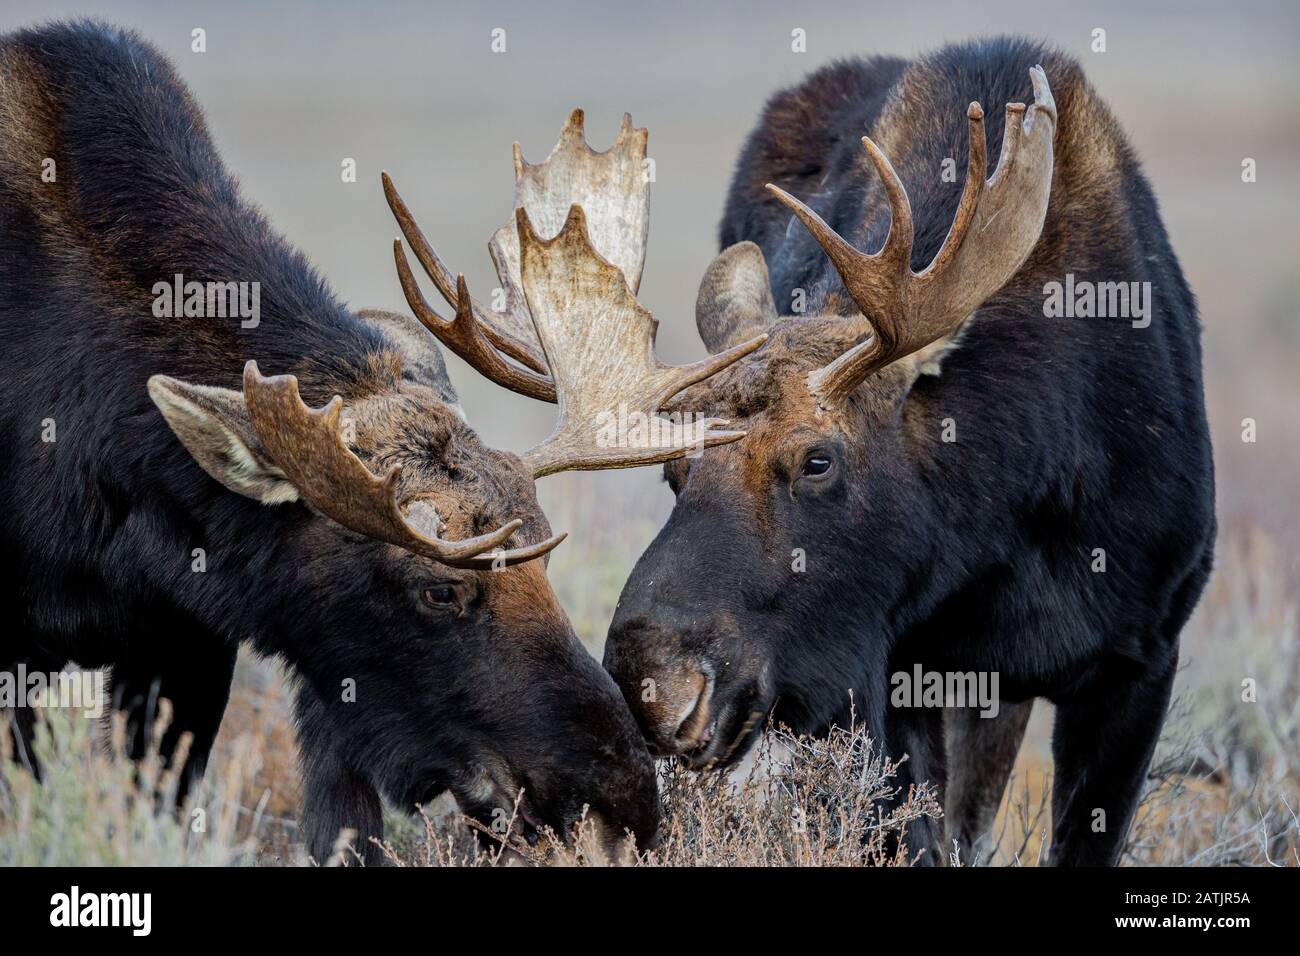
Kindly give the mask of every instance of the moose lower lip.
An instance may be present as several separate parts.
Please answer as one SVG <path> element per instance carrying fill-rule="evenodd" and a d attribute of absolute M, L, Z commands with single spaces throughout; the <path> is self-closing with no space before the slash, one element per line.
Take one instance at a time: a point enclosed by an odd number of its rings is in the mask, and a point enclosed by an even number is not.
<path fill-rule="evenodd" d="M 747 743 L 753 736 L 753 731 L 767 711 L 766 708 L 741 708 L 732 703 L 723 707 L 711 723 L 701 745 L 683 755 L 692 769 L 701 770 L 715 769 L 729 766 L 741 757 L 748 749 Z"/>

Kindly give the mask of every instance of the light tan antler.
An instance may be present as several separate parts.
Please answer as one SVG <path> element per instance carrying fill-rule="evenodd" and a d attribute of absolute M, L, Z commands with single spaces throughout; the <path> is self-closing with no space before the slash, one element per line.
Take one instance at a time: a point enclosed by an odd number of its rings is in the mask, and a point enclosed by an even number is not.
<path fill-rule="evenodd" d="M 583 110 L 574 109 L 546 161 L 533 166 L 525 161 L 519 143 L 514 143 L 514 208 L 524 208 L 544 236 L 554 236 L 564 223 L 570 204 L 581 203 L 588 213 L 592 240 L 597 251 L 620 269 L 634 293 L 640 284 L 648 229 L 649 176 L 645 173 L 647 130 L 632 128 L 630 116 L 625 113 L 616 142 L 606 152 L 596 152 L 585 142 Z M 556 397 L 522 292 L 519 243 L 514 217 L 492 235 L 488 245 L 505 298 L 504 310 L 496 314 L 469 296 L 463 277 L 454 276 L 424 236 L 386 171 L 382 176 L 385 195 L 403 233 L 419 261 L 456 315 L 451 322 L 441 319 L 422 296 L 399 240 L 394 241 L 394 257 L 405 296 L 418 319 L 444 344 L 491 381 L 530 397 L 554 403 Z M 523 366 L 507 361 L 499 352 Z"/>
<path fill-rule="evenodd" d="M 527 164 L 517 141 L 514 145 L 515 188 L 514 207 L 524 209 L 539 234 L 551 239 L 564 227 L 571 205 L 581 205 L 587 217 L 588 236 L 596 253 L 620 269 L 632 294 L 637 293 L 642 275 L 649 228 L 649 178 L 647 164 L 648 130 L 633 128 L 630 114 L 623 115 L 618 134 L 609 151 L 595 152 L 585 141 L 583 109 L 574 109 L 562 130 L 558 141 L 545 161 L 536 165 Z M 490 239 L 490 251 L 508 295 L 522 304 L 520 244 L 514 216 Z"/>
<path fill-rule="evenodd" d="M 309 409 L 301 400 L 296 377 L 289 375 L 262 377 L 254 361 L 247 362 L 244 372 L 244 397 L 254 429 L 270 457 L 313 507 L 352 531 L 399 546 L 453 567 L 485 569 L 512 565 L 540 557 L 558 545 L 566 536 L 561 534 L 534 545 L 503 551 L 499 549 L 523 523 L 515 518 L 491 533 L 459 541 L 449 541 L 421 533 L 405 519 L 396 496 L 402 467 L 396 465 L 382 478 L 375 476 L 344 442 L 338 426 L 343 400 L 337 395 L 321 409 Z"/>
<path fill-rule="evenodd" d="M 557 237 L 541 240 L 524 209 L 516 209 L 522 280 L 528 306 L 556 386 L 560 421 L 550 438 L 523 456 L 536 478 L 563 470 L 621 468 L 666 461 L 703 448 L 740 439 L 745 432 L 710 430 L 726 421 L 709 418 L 687 421 L 662 418 L 656 414 L 670 397 L 724 368 L 764 344 L 765 334 L 694 364 L 680 367 L 662 365 L 653 354 L 657 322 L 637 301 L 622 272 L 592 249 L 583 208 L 575 204 L 570 208 Z"/>
<path fill-rule="evenodd" d="M 1027 113 L 1024 104 L 1008 104 L 1001 160 L 991 179 L 984 181 L 987 163 L 982 108 L 973 102 L 968 109 L 970 140 L 967 177 L 956 215 L 939 253 L 920 274 L 909 269 L 913 240 L 912 214 L 906 191 L 889 161 L 869 137 L 861 140 L 884 185 L 892 217 L 889 233 L 879 253 L 869 256 L 856 250 L 805 204 L 771 183 L 766 187 L 804 223 L 829 257 L 868 324 L 871 336 L 809 376 L 809 387 L 822 409 L 840 403 L 872 372 L 950 334 L 1017 272 L 1039 239 L 1046 214 L 1052 178 L 1056 107 L 1041 65 L 1029 70 L 1036 100 Z"/>

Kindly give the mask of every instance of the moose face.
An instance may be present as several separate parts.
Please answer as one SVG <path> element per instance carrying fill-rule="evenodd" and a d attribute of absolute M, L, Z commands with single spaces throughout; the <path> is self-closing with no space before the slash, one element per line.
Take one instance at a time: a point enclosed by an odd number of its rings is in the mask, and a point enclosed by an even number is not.
<path fill-rule="evenodd" d="M 879 701 L 891 649 L 886 636 L 907 624 L 888 619 L 902 589 L 926 586 L 916 573 L 934 517 L 928 513 L 923 443 L 915 432 L 919 404 L 906 401 L 922 375 L 934 371 L 965 320 L 1017 272 L 1041 234 L 1051 186 L 1056 110 L 1043 70 L 1030 70 L 1035 102 L 1009 105 L 999 166 L 987 181 L 983 110 L 970 104 L 967 177 L 951 227 L 928 267 L 912 271 L 913 219 L 905 188 L 881 149 L 867 137 L 862 141 L 890 210 L 889 232 L 877 254 L 860 253 L 803 202 L 769 183 L 768 190 L 803 223 L 838 272 L 844 291 L 828 294 L 820 317 L 778 319 L 763 252 L 746 241 L 724 250 L 706 272 L 697 301 L 697 325 L 706 346 L 715 353 L 760 330 L 771 334 L 763 350 L 676 399 L 683 409 L 705 409 L 745 429 L 746 439 L 664 467 L 678 501 L 667 525 L 638 563 L 625 589 L 606 644 L 605 664 L 618 681 L 652 746 L 661 754 L 681 754 L 698 766 L 724 765 L 742 755 L 769 713 L 800 731 L 815 731 L 848 718 L 851 691 Z M 879 710 L 865 713 L 873 738 L 883 739 Z"/>
<path fill-rule="evenodd" d="M 346 409 L 338 396 L 314 411 L 303 403 L 293 376 L 266 377 L 249 361 L 242 393 L 153 377 L 149 391 L 181 441 L 208 472 L 230 490 L 269 504 L 294 506 L 276 567 L 294 578 L 280 584 L 275 633 L 318 694 L 343 759 L 398 804 L 418 803 L 449 787 L 465 809 L 483 817 L 510 810 L 521 788 L 525 822 L 564 831 L 587 804 L 614 837 L 629 829 L 643 844 L 656 832 L 658 798 L 650 756 L 613 680 L 581 648 L 546 579 L 541 558 L 558 544 L 537 505 L 532 482 L 557 471 L 656 464 L 740 439 L 744 433 L 717 429 L 717 418 L 660 431 L 650 444 L 607 444 L 600 431 L 601 416 L 621 407 L 652 416 L 674 395 L 709 378 L 763 344 L 762 335 L 688 367 L 663 366 L 652 352 L 657 322 L 634 299 L 644 253 L 648 182 L 641 172 L 647 136 L 625 117 L 613 149 L 597 154 L 584 143 L 581 111 L 574 111 L 548 161 L 531 167 L 516 153 L 516 212 L 490 243 L 510 309 L 499 315 L 481 305 L 437 256 L 386 173 L 384 191 L 406 242 L 456 315 L 445 321 L 424 298 L 399 239 L 393 245 L 399 280 L 417 323 L 491 380 L 527 396 L 559 405 L 559 421 L 551 437 L 520 456 L 485 449 L 438 386 L 440 360 L 428 337 L 400 319 L 384 333 L 391 347 L 352 363 L 339 390 L 353 394 Z M 357 690 L 352 708 L 335 703 L 343 681 Z M 331 394 L 327 383 L 316 382 L 318 400 Z M 539 236 L 532 215 L 552 236 Z"/>
<path fill-rule="evenodd" d="M 847 713 L 848 690 L 866 687 L 876 664 L 883 665 L 888 649 L 870 639 L 861 602 L 881 591 L 877 561 L 893 561 L 888 549 L 909 545 L 908 529 L 896 527 L 909 489 L 895 481 L 901 439 L 896 405 L 903 381 L 892 374 L 882 375 L 841 410 L 818 415 L 804 382 L 808 375 L 845 348 L 843 317 L 831 316 L 779 322 L 763 350 L 677 399 L 682 408 L 704 409 L 746 430 L 746 439 L 665 464 L 664 475 L 677 500 L 669 521 L 638 562 L 622 594 L 607 640 L 604 662 L 624 692 L 654 752 L 683 756 L 695 766 L 724 765 L 742 756 L 775 706 L 777 718 L 798 730 L 812 732 Z M 850 614 L 846 594 L 858 601 Z"/>
<path fill-rule="evenodd" d="M 392 379 L 352 402 L 313 412 L 300 403 L 292 377 L 264 378 L 249 364 L 243 393 L 154 377 L 149 390 L 175 432 L 205 470 L 229 489 L 269 505 L 265 563 L 275 591 L 263 616 L 269 647 L 286 655 L 310 687 L 329 726 L 330 746 L 392 804 L 411 807 L 450 789 L 464 811 L 490 824 L 519 810 L 516 832 L 549 827 L 565 835 L 587 806 L 612 839 L 630 830 L 641 844 L 653 838 L 659 814 L 652 763 L 615 684 L 580 644 L 546 577 L 543 555 L 557 544 L 535 498 L 532 476 L 518 456 L 486 448 L 457 412 L 427 388 Z"/>

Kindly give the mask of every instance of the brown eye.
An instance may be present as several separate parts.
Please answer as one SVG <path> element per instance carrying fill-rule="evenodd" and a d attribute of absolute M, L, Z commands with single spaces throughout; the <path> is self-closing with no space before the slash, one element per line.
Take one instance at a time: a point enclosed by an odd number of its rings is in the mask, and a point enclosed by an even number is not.
<path fill-rule="evenodd" d="M 424 588 L 420 593 L 421 600 L 430 607 L 441 610 L 456 609 L 459 605 L 455 588 L 449 585 L 434 585 Z"/>
<path fill-rule="evenodd" d="M 830 458 L 819 454 L 815 454 L 805 458 L 800 476 L 814 478 L 823 477 L 830 472 L 832 465 Z"/>

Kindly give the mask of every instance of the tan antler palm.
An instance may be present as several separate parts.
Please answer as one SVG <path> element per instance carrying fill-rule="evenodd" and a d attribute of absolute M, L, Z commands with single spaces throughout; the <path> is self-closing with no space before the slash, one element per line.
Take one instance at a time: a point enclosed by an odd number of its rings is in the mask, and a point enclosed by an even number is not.
<path fill-rule="evenodd" d="M 765 334 L 690 366 L 664 366 L 654 356 L 657 321 L 637 302 L 620 269 L 593 250 L 583 208 L 575 204 L 570 208 L 559 234 L 550 240 L 540 239 L 524 209 L 516 209 L 522 280 L 528 307 L 556 386 L 560 421 L 550 438 L 523 456 L 536 478 L 563 470 L 619 468 L 666 461 L 703 448 L 740 439 L 744 431 L 711 431 L 724 420 L 708 418 L 688 421 L 659 418 L 657 413 L 670 397 L 724 368 L 764 344 Z"/>
<path fill-rule="evenodd" d="M 487 534 L 458 541 L 426 536 L 405 519 L 396 496 L 402 467 L 396 465 L 382 478 L 375 475 L 344 443 L 338 424 L 343 400 L 337 395 L 321 409 L 310 409 L 301 401 L 296 378 L 290 374 L 264 378 L 254 361 L 247 362 L 244 372 L 244 396 L 254 430 L 271 458 L 311 506 L 351 530 L 455 567 L 480 569 L 497 568 L 531 560 L 549 552 L 564 539 L 563 533 L 534 545 L 504 551 L 500 548 L 523 523 L 517 518 Z"/>
<path fill-rule="evenodd" d="M 632 127 L 630 115 L 625 114 L 617 138 L 609 150 L 597 153 L 585 142 L 583 110 L 574 109 L 562 131 L 559 140 L 544 163 L 527 164 L 518 143 L 514 143 L 514 208 L 524 208 L 544 236 L 557 235 L 573 203 L 582 204 L 589 214 L 590 235 L 597 251 L 621 270 L 632 292 L 637 290 L 643 269 L 648 225 L 649 178 L 645 170 L 648 131 Z M 554 403 L 556 397 L 522 291 L 519 242 L 514 217 L 492 235 L 488 245 L 505 299 L 503 312 L 492 312 L 470 296 L 462 277 L 454 276 L 424 236 L 386 171 L 382 176 L 385 194 L 402 232 L 423 267 L 456 315 L 450 323 L 440 318 L 421 294 L 399 239 L 394 241 L 394 257 L 405 296 L 418 319 L 445 345 L 495 383 L 530 397 Z M 500 352 L 519 363 L 523 369 L 502 357 Z"/>
<path fill-rule="evenodd" d="M 943 245 L 929 266 L 918 274 L 910 270 L 913 235 L 912 214 L 906 191 L 889 161 L 872 140 L 864 136 L 862 142 L 883 183 L 893 219 L 883 248 L 874 256 L 859 252 L 803 203 L 771 183 L 767 186 L 804 224 L 829 257 L 868 324 L 871 336 L 809 376 L 809 386 L 822 409 L 843 401 L 870 373 L 955 331 L 967 317 L 1016 273 L 1038 241 L 1046 214 L 1052 178 L 1056 107 L 1041 65 L 1030 69 L 1035 101 L 1026 114 L 1025 104 L 1008 104 L 1000 164 L 990 180 L 984 181 L 987 166 L 982 110 L 977 102 L 969 106 L 970 147 L 967 176 L 957 213 Z"/>
<path fill-rule="evenodd" d="M 573 110 L 548 158 L 536 166 L 525 162 L 518 142 L 514 144 L 515 187 L 514 207 L 524 209 L 540 236 L 555 237 L 565 225 L 571 205 L 581 205 L 587 215 L 588 236 L 595 251 L 621 271 L 631 292 L 637 293 L 642 275 L 649 228 L 649 177 L 647 167 L 648 130 L 633 128 L 630 114 L 624 113 L 618 134 L 609 151 L 595 152 L 585 141 L 583 109 Z M 506 292 L 520 302 L 521 282 L 520 244 L 514 216 L 490 239 L 490 252 L 506 285 Z"/>

